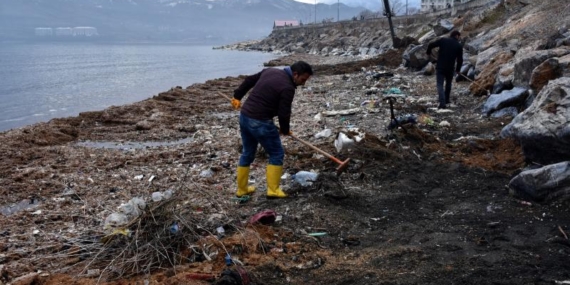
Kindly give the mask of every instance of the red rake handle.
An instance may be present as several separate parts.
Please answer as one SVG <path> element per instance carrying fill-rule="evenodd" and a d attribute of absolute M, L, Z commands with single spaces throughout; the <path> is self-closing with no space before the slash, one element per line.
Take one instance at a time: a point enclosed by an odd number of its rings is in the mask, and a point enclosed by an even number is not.
<path fill-rule="evenodd" d="M 302 143 L 308 146 L 314 150 L 324 155 L 337 163 L 342 165 L 343 163 L 342 161 L 328 153 L 320 149 L 308 142 L 303 140 L 292 134 L 290 136 Z"/>

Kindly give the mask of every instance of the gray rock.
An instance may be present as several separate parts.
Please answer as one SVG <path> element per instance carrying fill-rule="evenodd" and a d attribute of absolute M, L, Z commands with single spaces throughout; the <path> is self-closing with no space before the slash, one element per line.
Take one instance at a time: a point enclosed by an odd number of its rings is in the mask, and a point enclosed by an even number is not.
<path fill-rule="evenodd" d="M 436 25 L 434 25 L 433 30 L 436 36 L 440 36 L 445 34 L 451 31 L 454 27 L 453 23 L 450 21 L 446 19 L 440 19 Z"/>
<path fill-rule="evenodd" d="M 492 113 L 491 116 L 492 117 L 496 118 L 505 117 L 516 117 L 514 116 L 518 115 L 518 108 L 514 107 L 509 107 L 502 109 Z"/>
<path fill-rule="evenodd" d="M 428 57 L 426 53 L 426 49 L 425 46 L 421 45 L 415 45 L 411 44 L 406 50 L 403 55 L 403 59 L 406 61 L 407 65 L 408 66 L 417 70 L 422 69 L 429 61 Z"/>
<path fill-rule="evenodd" d="M 570 54 L 570 48 L 557 48 L 550 50 L 543 50 L 519 53 L 515 55 L 513 84 L 516 86 L 529 87 L 529 81 L 531 78 L 532 72 L 535 68 L 546 60 L 553 57 L 561 57 L 565 55 Z"/>
<path fill-rule="evenodd" d="M 514 118 L 512 122 L 501 131 L 501 136 L 514 138 L 520 142 L 525 156 L 528 160 L 542 164 L 550 164 L 570 160 L 570 77 L 563 77 L 558 79 L 551 81 L 536 96 L 531 106 Z"/>
<path fill-rule="evenodd" d="M 507 107 L 511 107 L 522 104 L 525 100 L 528 94 L 527 89 L 525 88 L 516 87 L 511 90 L 506 90 L 498 94 L 494 94 L 490 95 L 486 102 L 482 107 L 482 112 L 488 116 L 492 113 L 496 111 Z"/>
<path fill-rule="evenodd" d="M 516 176 L 509 182 L 508 186 L 513 194 L 517 196 L 539 202 L 547 202 L 556 200 L 570 195 L 570 162 L 566 161 L 555 164 L 548 165 L 537 169 L 527 170 L 522 172 Z"/>

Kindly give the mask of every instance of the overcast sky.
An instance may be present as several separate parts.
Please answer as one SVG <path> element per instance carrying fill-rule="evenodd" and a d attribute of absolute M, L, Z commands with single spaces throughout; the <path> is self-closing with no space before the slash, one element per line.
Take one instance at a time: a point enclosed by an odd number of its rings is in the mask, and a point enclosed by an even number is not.
<path fill-rule="evenodd" d="M 340 2 L 349 6 L 360 6 L 368 8 L 368 9 L 381 7 L 383 0 L 341 0 Z M 420 0 L 407 0 L 408 3 L 408 7 L 415 7 L 419 9 L 420 5 Z M 321 3 L 332 4 L 337 3 L 338 0 L 316 0 L 316 3 Z M 295 0 L 295 1 L 304 3 L 315 4 L 315 0 Z M 402 4 L 406 4 L 406 0 L 399 0 Z"/>

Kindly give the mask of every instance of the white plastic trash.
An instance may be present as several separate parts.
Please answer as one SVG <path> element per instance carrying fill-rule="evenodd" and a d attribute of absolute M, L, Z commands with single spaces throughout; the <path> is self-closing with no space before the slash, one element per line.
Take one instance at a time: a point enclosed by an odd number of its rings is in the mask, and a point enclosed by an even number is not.
<path fill-rule="evenodd" d="M 207 178 L 208 178 L 213 176 L 213 171 L 209 169 L 208 169 L 201 171 L 200 176 L 200 177 Z"/>
<path fill-rule="evenodd" d="M 221 226 L 216 229 L 216 230 L 219 235 L 223 236 L 225 234 L 225 230 L 223 226 Z"/>
<path fill-rule="evenodd" d="M 318 178 L 318 173 L 307 171 L 300 171 L 293 175 L 293 178 L 294 182 L 299 184 L 304 187 L 309 186 L 311 186 L 314 181 Z"/>
<path fill-rule="evenodd" d="M 335 140 L 334 144 L 337 151 L 338 152 L 349 149 L 353 147 L 355 142 L 351 139 L 345 134 L 341 132 L 340 132 Z"/>
<path fill-rule="evenodd" d="M 135 211 L 134 205 L 131 203 L 127 203 L 129 202 L 122 204 L 118 208 L 120 212 L 128 216 L 129 215 L 133 215 Z"/>
<path fill-rule="evenodd" d="M 314 135 L 316 139 L 317 138 L 325 137 L 329 137 L 333 134 L 332 133 L 331 129 L 325 129 L 319 132 Z"/>
<path fill-rule="evenodd" d="M 355 144 L 360 142 L 360 141 L 364 139 L 366 134 L 358 128 L 348 128 L 345 132 L 350 133 L 350 137 L 346 134 L 342 132 L 339 132 L 336 139 L 334 143 L 335 147 L 339 153 L 344 150 L 347 150 L 353 148 Z"/>
<path fill-rule="evenodd" d="M 111 214 L 105 219 L 104 227 L 107 228 L 119 227 L 127 224 L 128 220 L 127 216 L 124 214 L 115 212 Z"/>
<path fill-rule="evenodd" d="M 314 116 L 314 120 L 317 122 L 321 122 L 322 120 L 322 114 L 319 112 L 320 113 L 316 113 L 318 114 Z"/>
<path fill-rule="evenodd" d="M 153 192 L 152 195 L 152 199 L 154 202 L 158 202 L 162 200 L 164 198 L 164 194 L 161 192 Z"/>

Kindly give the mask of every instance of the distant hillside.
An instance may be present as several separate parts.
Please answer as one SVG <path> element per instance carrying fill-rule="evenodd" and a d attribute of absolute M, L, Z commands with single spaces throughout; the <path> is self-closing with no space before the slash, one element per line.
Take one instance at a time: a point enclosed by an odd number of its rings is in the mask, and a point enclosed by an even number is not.
<path fill-rule="evenodd" d="M 270 34 L 274 20 L 298 20 L 303 23 L 311 23 L 315 21 L 315 6 L 289 0 L 123 0 L 119 1 L 107 0 L 1 0 L 0 5 L 0 41 L 39 39 L 35 34 L 35 28 L 40 27 L 50 28 L 87 26 L 97 28 L 98 36 L 88 40 L 139 42 L 143 41 L 158 42 L 210 42 L 223 43 L 261 38 Z M 348 19 L 360 13 L 365 8 L 357 8 L 334 4 L 318 4 L 316 8 L 316 19 L 318 23 L 325 19 L 336 19 L 339 12 L 341 20 Z M 54 40 L 55 36 L 42 38 Z M 58 40 L 65 40 L 65 37 L 58 37 Z M 75 37 L 76 41 L 82 37 Z"/>

